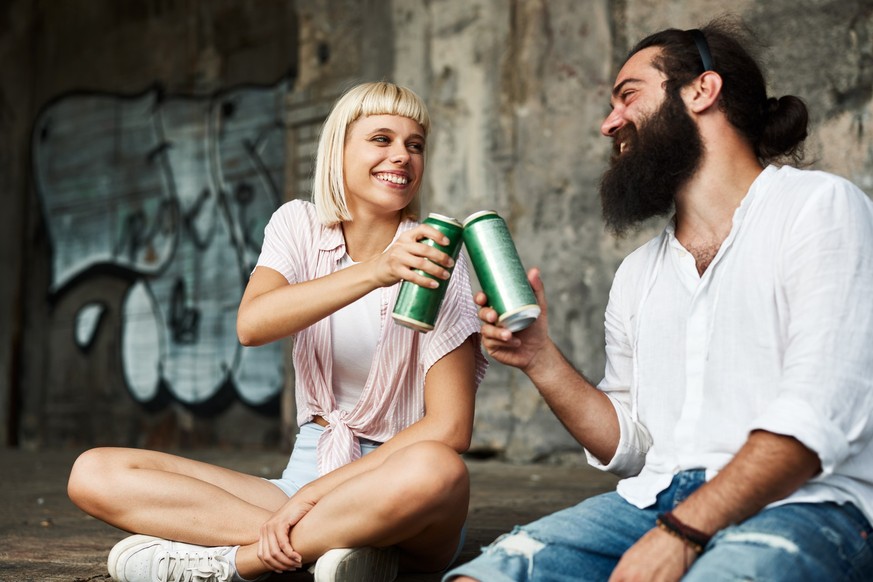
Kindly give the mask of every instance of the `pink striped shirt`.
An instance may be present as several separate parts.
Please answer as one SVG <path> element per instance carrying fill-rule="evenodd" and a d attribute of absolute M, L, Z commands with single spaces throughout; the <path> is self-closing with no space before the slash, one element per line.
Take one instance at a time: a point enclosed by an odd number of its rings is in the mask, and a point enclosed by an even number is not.
<path fill-rule="evenodd" d="M 355 407 L 349 412 L 337 408 L 332 388 L 332 356 L 329 318 L 323 319 L 297 333 L 294 339 L 293 355 L 298 426 L 310 422 L 316 414 L 329 422 L 317 446 L 318 471 L 321 476 L 360 457 L 359 437 L 383 443 L 424 416 L 424 378 L 431 365 L 475 334 L 477 339 L 475 385 L 479 386 L 488 365 L 478 344 L 479 322 L 476 305 L 473 301 L 466 262 L 461 254 L 454 269 L 434 330 L 424 334 L 396 324 L 390 316 L 400 285 L 381 288 L 381 333 L 367 382 Z M 292 284 L 325 276 L 337 270 L 339 262 L 345 253 L 345 243 L 340 226 L 325 227 L 317 219 L 314 204 L 294 199 L 280 207 L 273 215 L 265 230 L 265 238 L 257 265 L 271 268 L 280 273 Z M 418 224 L 408 220 L 401 223 L 396 236 Z"/>

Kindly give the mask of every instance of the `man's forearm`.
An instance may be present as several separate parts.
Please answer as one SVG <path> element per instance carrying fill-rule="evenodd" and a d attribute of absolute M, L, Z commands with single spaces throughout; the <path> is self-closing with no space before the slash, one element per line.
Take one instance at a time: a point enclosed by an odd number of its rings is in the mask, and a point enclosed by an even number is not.
<path fill-rule="evenodd" d="M 817 455 L 794 438 L 763 431 L 755 431 L 730 463 L 725 466 L 713 480 L 705 484 L 672 512 L 683 523 L 710 535 L 731 524 L 737 523 L 757 513 L 768 504 L 785 498 L 794 492 L 821 470 L 821 464 Z"/>
<path fill-rule="evenodd" d="M 620 435 L 618 419 L 614 408 L 608 397 L 571 365 L 553 342 L 544 350 L 532 365 L 523 370 L 533 382 L 553 412 L 576 440 L 603 463 L 607 464 L 616 452 Z"/>

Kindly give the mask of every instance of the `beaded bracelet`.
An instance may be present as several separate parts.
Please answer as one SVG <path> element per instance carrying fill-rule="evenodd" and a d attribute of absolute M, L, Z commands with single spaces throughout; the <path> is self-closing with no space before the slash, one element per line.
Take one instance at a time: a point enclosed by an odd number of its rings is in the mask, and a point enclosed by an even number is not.
<path fill-rule="evenodd" d="M 698 554 L 702 553 L 712 536 L 700 531 L 685 524 L 670 512 L 666 512 L 658 515 L 656 521 L 657 526 L 681 540 Z"/>

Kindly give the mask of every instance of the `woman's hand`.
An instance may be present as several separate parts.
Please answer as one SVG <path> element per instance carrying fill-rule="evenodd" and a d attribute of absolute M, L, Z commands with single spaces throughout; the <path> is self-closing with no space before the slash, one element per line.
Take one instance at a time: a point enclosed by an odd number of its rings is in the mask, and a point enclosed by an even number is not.
<path fill-rule="evenodd" d="M 373 260 L 379 286 L 389 286 L 401 280 L 406 280 L 424 287 L 436 288 L 440 282 L 423 275 L 415 270 L 423 271 L 439 279 L 448 279 L 454 262 L 450 256 L 433 246 L 420 242 L 423 239 L 429 239 L 442 246 L 446 246 L 451 242 L 446 235 L 429 225 L 422 224 L 401 234 L 387 250 Z"/>
<path fill-rule="evenodd" d="M 314 507 L 314 502 L 301 501 L 298 494 L 289 499 L 275 514 L 261 526 L 260 537 L 258 547 L 258 557 L 267 566 L 277 573 L 296 570 L 302 566 L 302 557 L 292 547 L 290 543 L 290 530 Z"/>

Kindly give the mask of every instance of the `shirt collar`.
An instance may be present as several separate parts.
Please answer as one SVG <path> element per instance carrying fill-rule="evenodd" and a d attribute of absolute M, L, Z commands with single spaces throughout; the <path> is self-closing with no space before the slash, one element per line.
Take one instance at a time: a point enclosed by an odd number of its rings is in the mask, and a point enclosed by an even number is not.
<path fill-rule="evenodd" d="M 341 223 L 330 226 L 323 226 L 321 232 L 318 242 L 318 248 L 322 251 L 328 251 L 339 250 L 344 252 L 345 248 L 345 242 L 342 232 Z"/>
<path fill-rule="evenodd" d="M 763 184 L 770 180 L 771 175 L 778 170 L 775 166 L 768 165 L 754 180 L 746 194 L 733 214 L 731 231 L 727 237 L 726 241 L 733 238 L 735 231 L 737 231 L 754 200 L 757 192 L 764 188 Z M 675 226 L 676 216 L 674 214 L 667 223 L 664 230 L 664 234 L 670 239 L 671 243 L 679 244 L 675 239 Z"/>
<path fill-rule="evenodd" d="M 345 253 L 346 247 L 341 225 L 342 224 L 338 223 L 331 226 L 323 226 L 321 232 L 318 242 L 318 246 L 319 250 L 327 252 L 333 251 L 338 252 L 340 256 Z M 392 240 L 392 244 L 404 232 L 414 227 L 417 223 L 409 219 L 404 219 L 399 225 Z"/>

